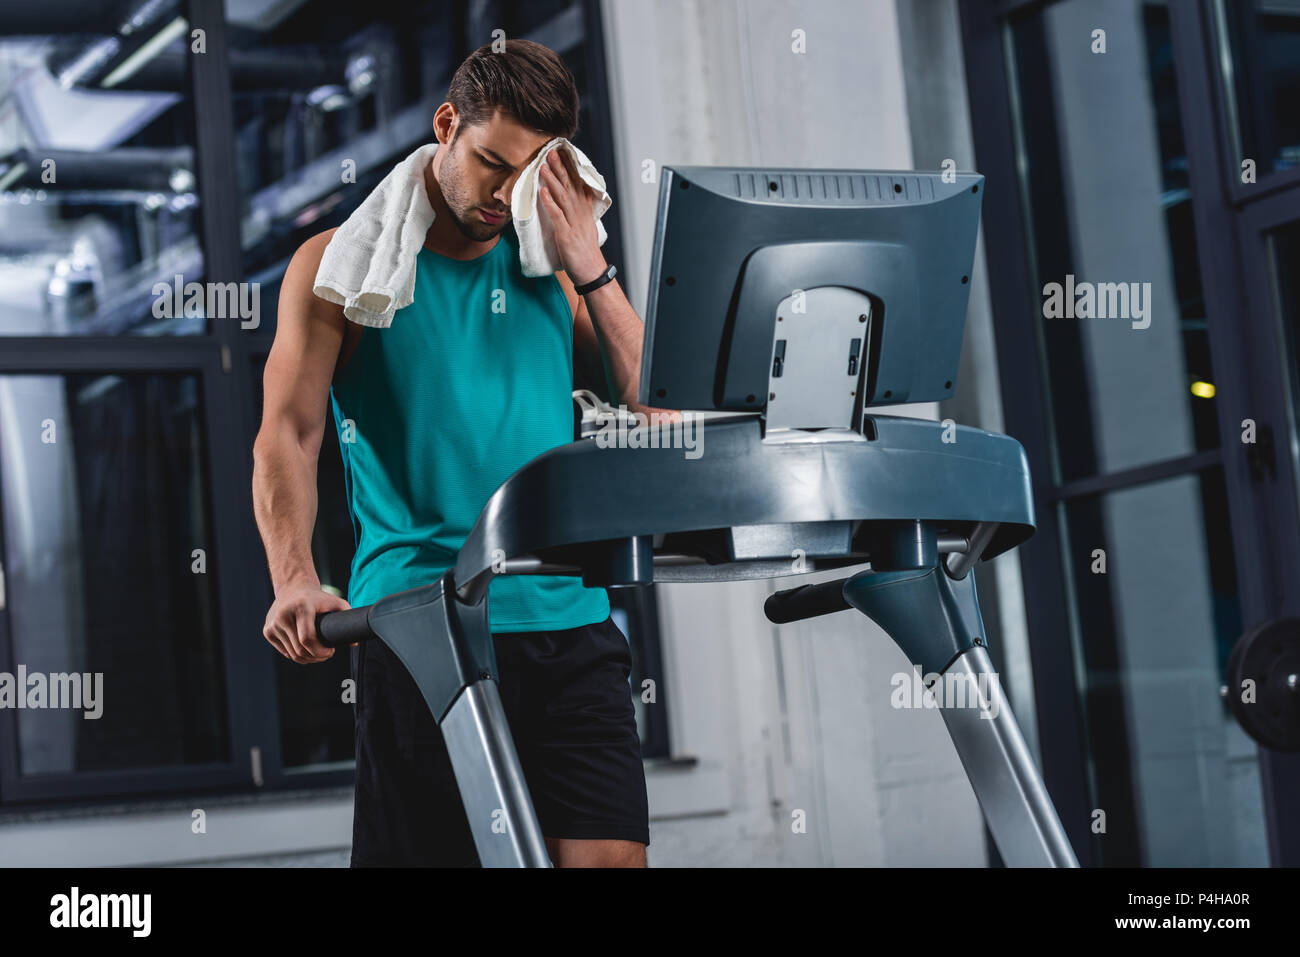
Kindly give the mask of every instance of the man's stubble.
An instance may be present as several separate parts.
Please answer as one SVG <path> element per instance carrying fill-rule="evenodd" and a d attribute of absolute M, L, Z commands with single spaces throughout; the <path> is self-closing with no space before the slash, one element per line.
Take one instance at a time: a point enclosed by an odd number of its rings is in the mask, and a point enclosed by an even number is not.
<path fill-rule="evenodd" d="M 463 151 L 457 148 L 454 140 L 441 166 L 436 179 L 444 200 L 450 210 L 457 229 L 466 237 L 477 242 L 487 242 L 503 231 L 510 222 L 509 215 L 499 225 L 490 225 L 477 219 L 474 212 L 477 206 L 476 198 L 468 194 L 468 190 L 464 188 L 464 178 L 462 170 Z"/>

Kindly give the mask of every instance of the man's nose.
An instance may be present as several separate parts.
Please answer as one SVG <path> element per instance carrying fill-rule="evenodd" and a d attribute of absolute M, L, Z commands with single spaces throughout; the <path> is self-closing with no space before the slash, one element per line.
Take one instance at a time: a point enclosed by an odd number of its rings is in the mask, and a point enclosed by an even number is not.
<path fill-rule="evenodd" d="M 500 205 L 504 207 L 509 207 L 514 185 L 518 177 L 517 173 L 505 181 L 493 194 L 493 198 L 497 200 Z"/>

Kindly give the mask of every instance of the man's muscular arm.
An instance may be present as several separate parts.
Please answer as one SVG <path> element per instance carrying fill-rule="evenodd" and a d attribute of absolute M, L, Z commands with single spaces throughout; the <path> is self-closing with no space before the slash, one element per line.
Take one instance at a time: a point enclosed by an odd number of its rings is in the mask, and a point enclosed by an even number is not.
<path fill-rule="evenodd" d="M 645 414 L 660 413 L 672 420 L 679 417 L 679 413 L 637 403 L 644 326 L 624 294 L 616 278 L 579 300 L 573 283 L 590 283 L 607 268 L 597 242 L 598 233 L 590 209 L 595 194 L 579 177 L 572 157 L 562 149 L 552 151 L 539 168 L 538 200 L 550 216 L 555 244 L 565 269 L 556 273 L 574 312 L 574 347 L 581 360 L 574 367 L 589 365 L 602 369 L 610 388 L 611 404 L 625 406 L 632 412 Z M 573 272 L 575 280 L 565 273 Z"/>
<path fill-rule="evenodd" d="M 350 607 L 346 601 L 322 591 L 311 553 L 311 539 L 317 512 L 317 461 L 323 438 L 329 387 L 344 335 L 345 320 L 340 306 L 318 298 L 310 291 L 324 250 L 334 230 L 329 230 L 306 241 L 292 257 L 281 285 L 276 334 L 265 365 L 263 418 L 254 449 L 253 498 L 255 515 L 267 555 L 275 596 L 264 627 L 264 637 L 282 654 L 299 664 L 327 660 L 334 652 L 318 642 L 315 630 L 316 613 Z"/>
<path fill-rule="evenodd" d="M 648 415 L 655 413 L 672 418 L 675 413 L 671 410 L 641 404 L 636 401 L 640 372 L 643 331 L 643 324 L 620 289 L 615 287 L 617 278 L 591 294 L 593 298 L 609 290 L 611 319 L 599 334 L 583 299 L 577 295 L 573 283 L 564 271 L 558 271 L 556 276 L 564 290 L 574 314 L 573 338 L 575 357 L 575 378 L 581 375 L 586 382 L 598 378 L 606 383 L 611 405 L 625 405 L 630 412 Z"/>

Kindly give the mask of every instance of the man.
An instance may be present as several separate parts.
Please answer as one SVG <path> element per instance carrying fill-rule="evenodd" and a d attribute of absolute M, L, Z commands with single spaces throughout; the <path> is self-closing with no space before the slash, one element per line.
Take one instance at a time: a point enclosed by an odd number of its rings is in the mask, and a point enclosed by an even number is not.
<path fill-rule="evenodd" d="M 275 592 L 263 634 L 282 655 L 303 665 L 332 657 L 314 633 L 317 613 L 371 603 L 391 593 L 432 583 L 450 566 L 489 495 L 514 471 L 543 451 L 572 440 L 574 371 L 605 378 L 613 402 L 641 412 L 661 411 L 636 404 L 643 326 L 615 280 L 580 296 L 574 289 L 602 279 L 608 266 L 598 247 L 590 193 L 564 150 L 552 150 L 539 175 L 539 202 L 550 215 L 563 270 L 538 280 L 523 277 L 509 203 L 515 180 L 549 140 L 576 133 L 579 101 L 572 77 L 555 52 L 530 41 L 510 40 L 502 54 L 483 46 L 460 66 L 432 123 L 439 145 L 424 176 L 435 218 L 418 258 L 414 300 L 383 330 L 348 323 L 339 307 L 310 292 L 332 229 L 309 239 L 295 252 L 283 279 L 277 333 L 265 367 L 263 421 L 255 446 L 254 500 Z M 607 594 L 572 577 L 503 576 L 491 583 L 489 609 L 503 703 L 552 861 L 558 866 L 645 866 L 649 812 L 629 681 L 631 662 L 627 641 L 610 618 Z M 477 866 L 467 815 L 491 810 L 462 807 L 444 742 L 411 676 L 381 641 L 352 648 L 357 705 L 353 866 Z M 316 465 L 329 403 L 339 432 L 357 548 L 346 602 L 322 591 L 309 550 L 316 509 Z"/>

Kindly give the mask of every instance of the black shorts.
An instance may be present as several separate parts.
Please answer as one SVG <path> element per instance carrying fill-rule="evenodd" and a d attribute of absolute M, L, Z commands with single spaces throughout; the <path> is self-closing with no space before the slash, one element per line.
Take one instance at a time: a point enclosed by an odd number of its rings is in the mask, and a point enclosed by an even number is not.
<path fill-rule="evenodd" d="M 544 837 L 552 839 L 617 839 L 649 844 L 646 785 L 629 679 L 632 663 L 628 642 L 611 617 L 602 622 L 566 630 L 493 634 L 501 700 Z M 443 737 L 409 672 L 380 639 L 352 647 L 352 667 L 356 685 L 356 782 L 351 866 L 480 866 Z"/>

